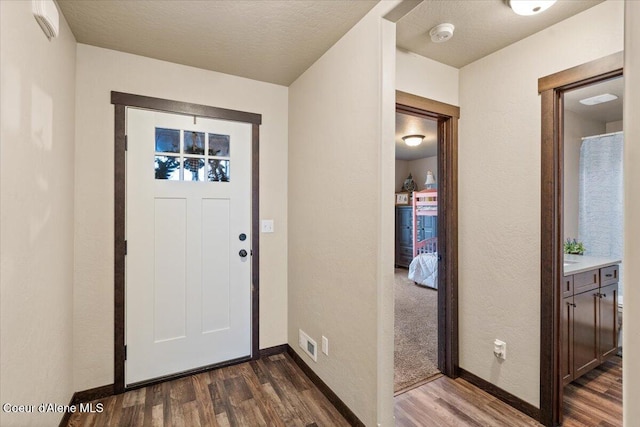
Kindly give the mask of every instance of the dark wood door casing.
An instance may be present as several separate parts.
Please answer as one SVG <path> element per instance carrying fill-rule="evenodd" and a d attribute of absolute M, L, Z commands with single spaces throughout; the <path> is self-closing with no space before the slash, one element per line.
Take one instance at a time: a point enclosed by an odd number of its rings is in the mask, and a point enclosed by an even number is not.
<path fill-rule="evenodd" d="M 241 362 L 247 359 L 259 359 L 259 184 L 259 127 L 263 117 L 258 114 L 144 96 L 111 91 L 111 102 L 114 106 L 114 382 L 113 389 L 115 393 L 122 393 L 128 389 L 125 385 L 125 362 L 126 358 L 125 327 L 125 264 L 126 248 L 125 244 L 126 160 L 126 107 L 134 107 L 185 115 L 203 117 L 248 123 L 252 125 L 252 192 L 251 196 L 252 232 L 252 279 L 251 290 L 252 318 L 251 357 L 225 362 L 218 365 L 208 366 L 135 385 L 132 389 L 180 377 L 212 368 Z"/>
<path fill-rule="evenodd" d="M 459 365 L 458 338 L 458 214 L 457 194 L 458 172 L 458 120 L 460 116 L 459 107 L 443 103 L 396 90 L 396 111 L 438 120 L 438 170 L 440 176 L 438 180 L 439 197 L 437 229 L 439 254 L 442 258 L 438 264 L 438 368 L 444 374 L 452 378 L 457 378 Z"/>
<path fill-rule="evenodd" d="M 563 228 L 563 161 L 564 157 L 563 132 L 563 95 L 565 91 L 582 87 L 621 76 L 623 72 L 623 52 L 619 52 L 600 59 L 540 78 L 538 82 L 538 91 L 541 96 L 541 263 L 540 376 L 540 422 L 546 426 L 556 426 L 561 423 L 562 411 L 562 390 L 560 337 L 562 333 L 562 282 L 563 260 L 562 248 Z"/>

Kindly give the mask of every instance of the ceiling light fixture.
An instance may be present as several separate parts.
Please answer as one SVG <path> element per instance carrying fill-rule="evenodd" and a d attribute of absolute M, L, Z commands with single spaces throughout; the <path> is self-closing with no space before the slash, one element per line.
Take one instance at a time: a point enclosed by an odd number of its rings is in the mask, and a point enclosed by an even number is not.
<path fill-rule="evenodd" d="M 454 32 L 455 26 L 449 23 L 443 23 L 432 28 L 429 32 L 431 39 L 434 43 L 441 43 L 447 41 L 452 38 Z"/>
<path fill-rule="evenodd" d="M 618 99 L 618 97 L 617 96 L 612 94 L 606 93 L 607 94 L 603 94 L 583 99 L 579 101 L 581 104 L 589 106 L 595 105 L 611 101 Z"/>
<path fill-rule="evenodd" d="M 528 16 L 538 14 L 544 11 L 553 5 L 557 0 L 508 0 L 508 4 L 515 13 L 519 15 Z"/>
<path fill-rule="evenodd" d="M 424 135 L 409 135 L 402 137 L 403 140 L 407 146 L 414 147 L 420 145 L 425 137 Z"/>

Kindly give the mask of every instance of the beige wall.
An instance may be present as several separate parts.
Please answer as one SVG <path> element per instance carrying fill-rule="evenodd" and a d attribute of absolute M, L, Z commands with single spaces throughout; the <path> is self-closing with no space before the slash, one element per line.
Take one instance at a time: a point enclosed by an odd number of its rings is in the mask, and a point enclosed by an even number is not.
<path fill-rule="evenodd" d="M 76 124 L 76 221 L 75 238 L 76 252 L 74 294 L 74 322 L 75 390 L 81 390 L 113 383 L 113 122 L 113 107 L 110 103 L 110 90 L 196 103 L 262 114 L 263 123 L 260 130 L 260 217 L 275 220 L 275 234 L 261 234 L 260 303 L 260 348 L 286 343 L 287 307 L 287 119 L 287 87 L 280 86 L 79 44 L 77 49 Z"/>
<path fill-rule="evenodd" d="M 564 226 L 564 239 L 569 238 L 578 238 L 579 222 L 579 170 L 580 150 L 582 143 L 582 137 L 601 134 L 605 133 L 605 123 L 586 119 L 566 109 L 564 112 L 564 212 L 563 216 Z"/>
<path fill-rule="evenodd" d="M 625 87 L 624 108 L 625 134 L 624 157 L 625 169 L 625 250 L 624 259 L 628 261 L 625 266 L 625 282 L 631 284 L 625 287 L 623 325 L 623 346 L 624 350 L 623 369 L 624 427 L 636 426 L 640 417 L 640 381 L 640 328 L 640 265 L 636 260 L 640 260 L 640 223 L 637 219 L 640 211 L 640 170 L 637 166 L 640 162 L 640 123 L 636 119 L 640 113 L 640 43 L 640 3 L 630 1 L 625 3 Z"/>
<path fill-rule="evenodd" d="M 441 102 L 453 105 L 459 105 L 459 70 L 455 68 L 416 54 L 398 49 L 396 53 L 396 72 L 397 76 L 396 89 Z"/>
<path fill-rule="evenodd" d="M 404 181 L 408 176 L 409 172 L 409 162 L 405 160 L 395 160 L 395 179 L 394 184 L 395 184 L 394 188 L 397 193 L 403 191 L 403 187 Z"/>
<path fill-rule="evenodd" d="M 380 19 L 395 3 L 381 2 L 289 87 L 289 344 L 366 425 L 393 425 L 393 296 L 392 292 L 393 264 L 393 193 L 395 98 L 395 25 Z M 329 357 L 319 352 L 317 364 L 298 348 L 298 329 L 302 329 L 320 344 L 323 335 L 329 339 Z"/>
<path fill-rule="evenodd" d="M 432 171 L 437 184 L 439 178 L 437 164 L 437 156 L 432 157 L 428 157 L 426 158 L 413 160 L 408 162 L 408 168 L 410 172 L 411 172 L 418 189 L 421 190 L 425 188 L 425 183 L 428 170 Z"/>
<path fill-rule="evenodd" d="M 535 406 L 539 406 L 540 275 L 540 99 L 537 93 L 537 82 L 540 77 L 623 50 L 623 2 L 607 1 L 462 68 L 460 72 L 459 193 L 459 322 L 460 366 Z M 508 359 L 500 364 L 492 353 L 492 343 L 495 338 L 505 341 L 508 347 Z"/>
<path fill-rule="evenodd" d="M 623 120 L 618 120 L 620 121 L 610 122 L 606 123 L 606 127 L 605 132 L 608 133 L 623 131 Z"/>
<path fill-rule="evenodd" d="M 31 1 L 0 1 L 1 120 L 0 189 L 1 240 L 0 373 L 0 403 L 27 404 L 39 405 L 44 402 L 68 404 L 73 392 L 72 350 L 73 234 L 75 40 L 64 19 L 60 14 L 60 36 L 49 42 L 31 13 Z M 31 414 L 10 414 L 0 411 L 0 426 L 30 426 L 57 425 L 62 415 L 58 413 L 41 414 L 37 412 Z"/>
<path fill-rule="evenodd" d="M 438 181 L 437 156 L 423 158 L 409 161 L 405 160 L 395 160 L 395 191 L 401 191 L 405 180 L 411 172 L 413 178 L 417 185 L 417 189 L 421 190 L 425 188 L 425 184 L 427 171 L 432 171 L 437 182 Z"/>

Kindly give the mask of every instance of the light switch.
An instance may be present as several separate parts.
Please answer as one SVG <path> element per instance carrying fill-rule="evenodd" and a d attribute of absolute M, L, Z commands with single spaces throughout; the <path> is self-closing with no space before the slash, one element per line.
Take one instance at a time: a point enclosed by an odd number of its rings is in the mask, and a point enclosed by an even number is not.
<path fill-rule="evenodd" d="M 272 220 L 262 220 L 261 223 L 261 229 L 262 233 L 273 233 L 274 231 L 274 221 Z"/>

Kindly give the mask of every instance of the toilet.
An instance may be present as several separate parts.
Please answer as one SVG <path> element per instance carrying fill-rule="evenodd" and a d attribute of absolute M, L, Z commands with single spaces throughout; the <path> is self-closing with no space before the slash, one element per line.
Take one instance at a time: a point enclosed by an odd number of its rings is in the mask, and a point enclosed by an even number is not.
<path fill-rule="evenodd" d="M 623 306 L 623 297 L 622 295 L 618 295 L 618 325 L 619 329 L 618 340 L 618 350 L 617 354 L 622 357 L 622 328 Z"/>

